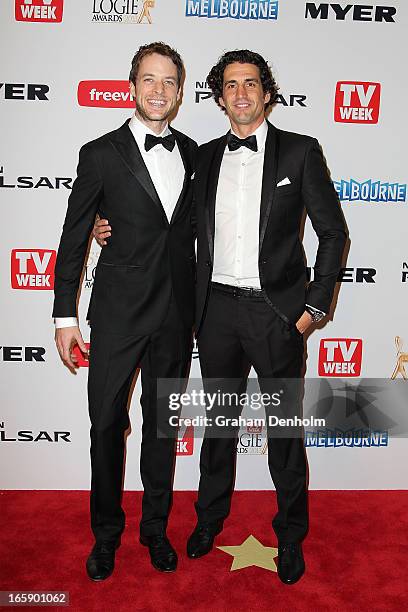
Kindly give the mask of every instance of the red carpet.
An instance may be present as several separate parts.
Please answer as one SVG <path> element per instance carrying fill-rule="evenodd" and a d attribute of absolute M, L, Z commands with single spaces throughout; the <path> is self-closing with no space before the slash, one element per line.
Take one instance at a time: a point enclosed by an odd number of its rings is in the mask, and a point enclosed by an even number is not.
<path fill-rule="evenodd" d="M 311 526 L 304 548 L 307 571 L 301 581 L 293 586 L 282 585 L 275 573 L 254 566 L 230 572 L 232 557 L 217 549 L 201 560 L 189 560 L 185 553 L 185 542 L 195 523 L 193 504 L 195 492 L 176 492 L 168 534 L 179 554 L 179 567 L 175 574 L 160 574 L 151 567 L 147 550 L 137 542 L 141 494 L 133 492 L 125 494 L 124 504 L 127 515 L 127 525 L 117 557 L 115 573 L 104 583 L 93 584 L 85 574 L 85 561 L 93 542 L 88 525 L 88 492 L 40 492 L 6 491 L 0 493 L 2 528 L 0 559 L 0 590 L 35 590 L 70 591 L 70 607 L 58 609 L 81 611 L 184 611 L 228 612 L 233 610 L 274 612 L 293 611 L 397 611 L 407 609 L 408 595 L 407 565 L 408 555 L 408 491 L 345 492 L 310 492 Z M 266 546 L 277 546 L 269 521 L 275 510 L 275 496 L 269 492 L 235 492 L 231 514 L 223 532 L 216 540 L 217 545 L 240 545 L 251 533 Z"/>

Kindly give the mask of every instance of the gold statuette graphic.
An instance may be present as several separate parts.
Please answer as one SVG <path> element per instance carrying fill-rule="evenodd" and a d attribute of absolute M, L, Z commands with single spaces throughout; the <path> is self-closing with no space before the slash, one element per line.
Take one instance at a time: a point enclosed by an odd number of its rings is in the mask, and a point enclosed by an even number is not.
<path fill-rule="evenodd" d="M 391 377 L 392 380 L 395 380 L 399 372 L 406 381 L 408 378 L 404 364 L 408 362 L 408 353 L 402 351 L 402 346 L 403 346 L 401 338 L 398 336 L 395 337 L 395 342 L 397 350 L 397 362 L 395 368 Z"/>
<path fill-rule="evenodd" d="M 136 23 L 141 24 L 144 18 L 146 18 L 148 23 L 152 25 L 152 19 L 150 13 L 150 9 L 155 7 L 155 0 L 143 0 L 143 8 L 139 15 L 138 22 Z"/>

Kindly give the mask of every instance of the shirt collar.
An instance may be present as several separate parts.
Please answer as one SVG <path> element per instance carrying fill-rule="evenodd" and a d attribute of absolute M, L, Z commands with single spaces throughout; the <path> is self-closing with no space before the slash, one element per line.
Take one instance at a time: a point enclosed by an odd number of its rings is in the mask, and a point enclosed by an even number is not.
<path fill-rule="evenodd" d="M 266 120 L 264 120 L 253 133 L 248 135 L 248 136 L 253 135 L 255 135 L 257 140 L 258 152 L 260 152 L 265 148 L 266 138 L 267 138 L 268 126 Z M 233 130 L 231 127 L 231 133 L 240 138 Z"/>
<path fill-rule="evenodd" d="M 144 151 L 145 140 L 146 134 L 151 134 L 155 136 L 162 137 L 166 136 L 171 133 L 167 123 L 165 127 L 161 133 L 157 134 L 147 126 L 138 119 L 135 114 L 131 118 L 128 125 L 134 137 L 139 148 Z"/>

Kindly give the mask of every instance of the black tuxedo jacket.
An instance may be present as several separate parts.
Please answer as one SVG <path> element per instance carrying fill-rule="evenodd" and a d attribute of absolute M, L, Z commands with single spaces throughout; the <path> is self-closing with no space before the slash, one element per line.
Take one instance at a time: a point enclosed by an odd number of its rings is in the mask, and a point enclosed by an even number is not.
<path fill-rule="evenodd" d="M 346 240 L 346 229 L 338 198 L 329 175 L 318 142 L 310 137 L 280 130 L 268 122 L 268 132 L 265 147 L 259 233 L 259 272 L 261 284 L 266 294 L 266 301 L 285 322 L 294 324 L 303 312 L 306 303 L 328 313 L 331 302 Z M 213 265 L 215 221 L 215 206 L 219 173 L 226 142 L 226 135 L 199 147 L 194 185 L 195 213 L 198 235 L 197 260 L 197 291 L 196 328 L 197 334 L 205 316 Z M 314 269 L 314 280 L 307 287 L 304 255 L 299 235 L 305 206 L 319 240 L 319 244 Z M 286 178 L 290 179 L 290 184 L 276 187 L 277 183 Z"/>
<path fill-rule="evenodd" d="M 120 334 L 148 334 L 157 329 L 166 314 L 172 291 L 185 326 L 192 326 L 194 318 L 194 285 L 195 267 L 194 240 L 191 218 L 192 188 L 191 179 L 194 169 L 197 146 L 190 138 L 172 128 L 185 168 L 184 183 L 170 224 L 127 122 L 122 127 L 83 146 L 80 152 L 77 176 L 71 193 L 59 248 L 55 272 L 55 296 L 53 317 L 76 316 L 77 295 L 89 238 L 97 212 L 103 218 L 107 218 L 114 229 L 107 245 L 102 250 L 96 270 L 88 317 L 92 327 Z"/>

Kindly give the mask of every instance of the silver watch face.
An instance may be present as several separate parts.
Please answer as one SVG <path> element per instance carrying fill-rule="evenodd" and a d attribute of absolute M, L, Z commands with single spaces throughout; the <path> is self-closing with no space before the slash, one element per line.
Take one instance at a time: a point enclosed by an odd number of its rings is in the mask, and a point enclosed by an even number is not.
<path fill-rule="evenodd" d="M 325 315 L 323 313 L 319 312 L 315 312 L 311 313 L 311 314 L 313 322 L 317 323 L 323 319 Z"/>

